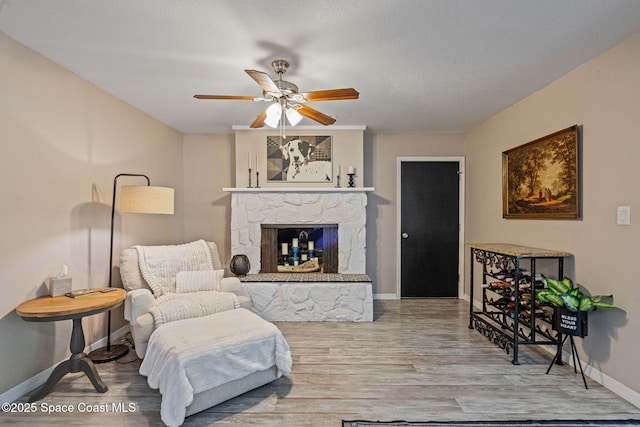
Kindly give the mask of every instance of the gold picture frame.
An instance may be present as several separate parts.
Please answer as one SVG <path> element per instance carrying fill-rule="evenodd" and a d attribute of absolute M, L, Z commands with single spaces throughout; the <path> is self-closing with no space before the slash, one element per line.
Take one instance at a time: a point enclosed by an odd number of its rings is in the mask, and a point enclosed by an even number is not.
<path fill-rule="evenodd" d="M 503 218 L 556 219 L 579 219 L 581 214 L 580 209 L 581 182 L 579 174 L 579 126 L 575 125 L 509 150 L 502 153 L 503 171 Z"/>

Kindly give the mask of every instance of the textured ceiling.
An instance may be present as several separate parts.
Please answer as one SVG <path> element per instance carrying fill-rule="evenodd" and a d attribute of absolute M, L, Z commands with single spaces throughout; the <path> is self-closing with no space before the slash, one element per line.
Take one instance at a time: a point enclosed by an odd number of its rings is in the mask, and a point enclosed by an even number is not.
<path fill-rule="evenodd" d="M 432 133 L 465 131 L 494 115 L 632 35 L 640 30 L 640 0 L 310 0 L 0 0 L 0 31 L 164 123 L 184 133 L 230 133 L 232 125 L 249 125 L 266 105 L 262 102 L 197 100 L 192 97 L 195 93 L 261 96 L 261 90 L 243 69 L 257 69 L 273 74 L 270 64 L 273 59 L 285 58 L 292 64 L 285 78 L 306 91 L 350 87 L 360 91 L 360 100 L 318 102 L 313 107 L 337 119 L 335 126 L 366 125 L 368 130 L 377 133 Z M 300 125 L 316 124 L 305 118 Z"/>

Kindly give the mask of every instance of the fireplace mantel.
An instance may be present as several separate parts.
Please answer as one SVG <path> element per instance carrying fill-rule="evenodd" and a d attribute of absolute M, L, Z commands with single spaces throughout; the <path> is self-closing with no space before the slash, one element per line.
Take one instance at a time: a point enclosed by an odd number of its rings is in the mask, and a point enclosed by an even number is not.
<path fill-rule="evenodd" d="M 274 187 L 262 188 L 264 187 L 257 188 L 223 188 L 222 190 L 226 192 L 236 193 L 267 193 L 271 192 L 294 193 L 344 193 L 371 192 L 375 191 L 373 187 L 355 187 L 351 188 L 347 187 L 343 188 L 327 187 Z"/>

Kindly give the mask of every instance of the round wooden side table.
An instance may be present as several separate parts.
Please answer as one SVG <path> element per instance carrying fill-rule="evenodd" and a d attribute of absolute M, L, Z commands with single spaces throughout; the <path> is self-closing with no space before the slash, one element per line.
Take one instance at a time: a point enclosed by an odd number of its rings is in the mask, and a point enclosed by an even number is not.
<path fill-rule="evenodd" d="M 66 373 L 84 372 L 90 380 L 97 392 L 104 393 L 109 389 L 100 377 L 94 364 L 84 352 L 85 340 L 82 324 L 82 318 L 107 311 L 117 307 L 122 304 L 126 296 L 126 290 L 118 288 L 106 288 L 112 291 L 101 292 L 99 288 L 89 290 L 96 292 L 74 298 L 66 296 L 59 296 L 55 297 L 47 296 L 37 298 L 23 302 L 16 309 L 17 314 L 27 321 L 42 322 L 65 320 L 73 320 L 73 325 L 70 343 L 70 350 L 72 354 L 69 359 L 62 362 L 56 367 L 44 384 L 30 395 L 29 402 L 34 402 L 45 397 Z"/>

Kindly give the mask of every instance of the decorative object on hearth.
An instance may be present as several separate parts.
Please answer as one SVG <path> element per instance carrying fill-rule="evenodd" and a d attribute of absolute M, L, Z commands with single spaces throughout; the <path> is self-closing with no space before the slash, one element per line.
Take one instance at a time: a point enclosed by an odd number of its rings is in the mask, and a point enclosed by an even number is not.
<path fill-rule="evenodd" d="M 503 218 L 580 219 L 580 208 L 579 143 L 579 126 L 575 125 L 509 150 L 502 153 L 503 167 Z"/>
<path fill-rule="evenodd" d="M 307 248 L 308 258 L 311 260 L 315 258 L 315 242 L 313 241 L 308 241 Z"/>
<path fill-rule="evenodd" d="M 149 177 L 141 174 L 122 173 L 114 176 L 111 218 L 110 239 L 109 278 L 109 288 L 112 287 L 113 253 L 115 208 L 116 202 L 117 182 L 120 177 L 141 177 L 146 179 L 147 184 L 140 186 L 123 186 L 120 202 L 120 213 L 168 214 L 172 215 L 174 211 L 174 188 L 151 186 Z M 111 345 L 111 314 L 109 310 L 107 324 L 107 342 L 105 347 L 94 350 L 87 356 L 95 363 L 109 362 L 120 358 L 128 353 L 129 347 L 125 345 Z"/>
<path fill-rule="evenodd" d="M 286 137 L 285 132 L 285 120 L 292 126 L 296 126 L 304 116 L 323 125 L 330 125 L 335 123 L 336 119 L 307 106 L 307 102 L 346 100 L 358 99 L 359 94 L 354 88 L 347 88 L 315 91 L 311 92 L 299 92 L 297 85 L 281 79 L 289 67 L 289 62 L 283 59 L 272 60 L 271 66 L 278 76 L 277 80 L 273 80 L 267 73 L 255 70 L 244 70 L 264 91 L 261 97 L 247 96 L 221 95 L 193 95 L 198 99 L 266 101 L 271 104 L 260 113 L 250 126 L 252 128 L 261 128 L 265 125 L 274 128 L 280 128 L 280 133 L 282 138 Z"/>
<path fill-rule="evenodd" d="M 248 256 L 243 254 L 237 254 L 232 257 L 230 264 L 230 268 L 231 272 L 237 276 L 246 276 L 250 270 L 250 262 Z"/>
<path fill-rule="evenodd" d="M 300 252 L 300 248 L 297 244 L 297 241 L 296 244 L 291 246 L 291 252 L 290 250 L 291 255 L 289 259 L 289 265 L 292 266 L 297 266 L 300 262 L 300 257 L 301 253 Z M 298 239 L 293 239 L 296 240 Z"/>
<path fill-rule="evenodd" d="M 301 273 L 305 273 L 316 272 L 320 270 L 320 267 L 318 262 L 318 258 L 314 258 L 300 264 L 294 265 L 278 265 L 278 272 L 281 273 L 290 272 Z"/>
<path fill-rule="evenodd" d="M 618 308 L 612 304 L 604 301 L 613 299 L 612 295 L 587 296 L 576 286 L 570 278 L 565 277 L 561 280 L 546 277 L 546 288 L 536 292 L 536 297 L 540 302 L 554 305 L 553 323 L 554 329 L 558 332 L 566 335 L 546 373 L 548 374 L 555 361 L 561 359 L 562 348 L 568 337 L 570 339 L 571 351 L 574 363 L 574 372 L 577 364 L 580 369 L 585 387 L 588 388 L 574 339 L 574 335 L 583 338 L 588 335 L 588 312 L 601 308 Z"/>

